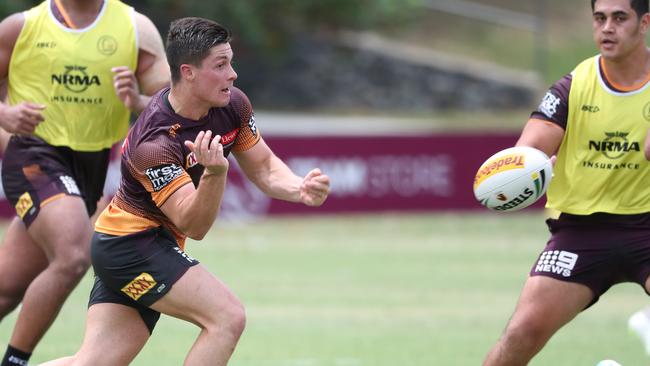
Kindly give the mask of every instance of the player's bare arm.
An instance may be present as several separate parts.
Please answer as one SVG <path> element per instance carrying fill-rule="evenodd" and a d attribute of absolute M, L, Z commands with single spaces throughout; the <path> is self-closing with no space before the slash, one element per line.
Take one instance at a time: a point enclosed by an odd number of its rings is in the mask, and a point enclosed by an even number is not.
<path fill-rule="evenodd" d="M 33 133 L 37 125 L 44 120 L 41 111 L 46 107 L 41 104 L 26 102 L 11 106 L 0 100 L 0 127 L 11 133 L 22 134 L 26 135 Z M 3 20 L 0 24 L 0 65 L 0 83 L 6 84 L 8 75 L 8 69 L 12 53 L 17 39 L 24 23 L 24 17 L 22 13 L 16 13 Z"/>
<path fill-rule="evenodd" d="M 554 123 L 538 119 L 531 118 L 525 126 L 515 146 L 527 146 L 536 148 L 551 156 L 555 155 L 564 137 L 564 129 Z"/>
<path fill-rule="evenodd" d="M 196 189 L 192 184 L 185 184 L 172 194 L 160 208 L 165 215 L 173 222 L 176 227 L 189 237 L 196 240 L 201 240 L 213 224 L 218 214 L 225 187 L 229 164 L 223 153 L 223 147 L 220 143 L 221 137 L 217 135 L 213 140 L 211 131 L 199 133 L 194 142 L 186 141 L 186 145 L 194 154 L 198 163 L 206 168 Z"/>
<path fill-rule="evenodd" d="M 117 94 L 125 105 L 132 111 L 139 114 L 150 100 L 150 96 L 162 88 L 169 85 L 170 79 L 170 73 L 166 58 L 162 39 L 157 29 L 151 20 L 142 14 L 136 12 L 136 22 L 139 44 L 137 69 L 134 71 L 125 66 L 116 67 L 111 70 L 115 73 L 114 80 L 114 85 Z"/>
<path fill-rule="evenodd" d="M 273 153 L 264 140 L 260 140 L 256 145 L 249 150 L 235 153 L 238 163 L 249 179 L 263 192 L 273 198 L 294 202 L 300 202 L 309 206 L 321 206 L 329 194 L 330 179 L 318 169 L 311 170 L 303 179 L 294 174 L 286 164 Z"/>

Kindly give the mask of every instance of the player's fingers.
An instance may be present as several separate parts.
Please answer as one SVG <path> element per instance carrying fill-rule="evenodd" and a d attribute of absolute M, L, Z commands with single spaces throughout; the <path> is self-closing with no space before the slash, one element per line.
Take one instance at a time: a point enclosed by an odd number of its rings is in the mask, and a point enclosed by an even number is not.
<path fill-rule="evenodd" d="M 206 156 L 207 158 L 209 155 L 209 148 L 211 140 L 212 132 L 211 130 L 207 130 L 204 134 L 202 139 L 200 143 L 200 148 L 201 154 Z"/>
<path fill-rule="evenodd" d="M 25 105 L 26 108 L 33 110 L 44 110 L 46 107 L 46 105 L 27 102 L 23 104 Z"/>
<path fill-rule="evenodd" d="M 223 155 L 223 147 L 220 142 L 221 140 L 221 136 L 219 135 L 215 135 L 215 136 L 210 143 L 209 150 L 212 155 L 212 157 L 218 157 L 222 155 Z"/>
<path fill-rule="evenodd" d="M 130 68 L 127 66 L 117 66 L 112 68 L 111 67 L 111 71 L 115 73 L 118 73 L 126 71 L 130 71 Z"/>
<path fill-rule="evenodd" d="M 200 131 L 195 138 L 195 139 L 193 143 L 193 152 L 194 152 L 197 159 L 200 154 L 200 149 L 204 134 L 204 131 Z"/>
<path fill-rule="evenodd" d="M 320 170 L 321 169 L 315 168 L 317 169 L 312 169 L 304 178 L 304 180 L 311 180 L 312 178 L 322 174 Z"/>
<path fill-rule="evenodd" d="M 191 152 L 194 152 L 195 150 L 195 144 L 192 142 L 188 140 L 186 140 L 185 139 L 184 144 Z"/>
<path fill-rule="evenodd" d="M 24 109 L 22 113 L 22 114 L 24 118 L 24 122 L 35 124 L 38 124 L 39 122 L 44 120 L 44 118 L 40 110 L 36 110 Z"/>

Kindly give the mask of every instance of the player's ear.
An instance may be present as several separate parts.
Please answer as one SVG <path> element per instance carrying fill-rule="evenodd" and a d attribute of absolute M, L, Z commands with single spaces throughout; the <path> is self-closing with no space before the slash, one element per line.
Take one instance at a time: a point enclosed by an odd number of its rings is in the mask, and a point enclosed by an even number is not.
<path fill-rule="evenodd" d="M 195 75 L 194 67 L 191 66 L 193 65 L 187 64 L 183 64 L 181 65 L 180 66 L 180 70 L 181 78 L 187 80 L 191 81 L 194 80 L 196 73 Z"/>
<path fill-rule="evenodd" d="M 640 20 L 640 29 L 642 33 L 642 34 L 646 34 L 650 25 L 650 13 L 644 13 Z"/>

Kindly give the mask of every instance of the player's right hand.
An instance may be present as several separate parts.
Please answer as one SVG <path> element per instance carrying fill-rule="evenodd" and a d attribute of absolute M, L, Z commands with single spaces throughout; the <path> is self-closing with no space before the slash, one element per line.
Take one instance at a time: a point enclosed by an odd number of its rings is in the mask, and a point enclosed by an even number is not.
<path fill-rule="evenodd" d="M 216 135 L 212 140 L 212 131 L 208 130 L 209 131 L 200 131 L 197 135 L 194 142 L 189 141 L 185 141 L 185 145 L 194 153 L 197 163 L 205 167 L 207 174 L 223 175 L 228 171 L 229 163 L 223 152 L 223 147 L 220 142 L 222 136 Z"/>
<path fill-rule="evenodd" d="M 6 105 L 2 108 L 0 108 L 0 126 L 12 134 L 25 135 L 31 135 L 39 124 L 44 120 L 42 112 L 47 106 L 44 105 L 26 102 L 23 102 L 19 104 L 10 106 Z"/>

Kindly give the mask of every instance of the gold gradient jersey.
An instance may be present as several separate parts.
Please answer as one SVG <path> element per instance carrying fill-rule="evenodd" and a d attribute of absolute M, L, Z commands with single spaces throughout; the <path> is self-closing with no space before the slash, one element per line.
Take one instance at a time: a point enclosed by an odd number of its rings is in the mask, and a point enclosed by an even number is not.
<path fill-rule="evenodd" d="M 606 84 L 606 74 L 602 69 L 599 55 L 581 63 L 574 71 L 568 101 L 568 115 L 565 133 L 554 170 L 554 176 L 548 191 L 548 206 L 562 212 L 583 215 L 599 212 L 618 214 L 633 214 L 650 212 L 650 163 L 644 158 L 643 148 L 645 137 L 650 125 L 650 83 L 648 82 L 632 91 L 616 91 Z M 545 110 L 554 108 L 552 97 L 543 102 Z"/>
<path fill-rule="evenodd" d="M 128 129 L 130 112 L 117 97 L 113 85 L 113 66 L 127 66 L 134 71 L 137 65 L 138 48 L 136 40 L 135 13 L 133 9 L 117 0 L 105 0 L 98 16 L 92 24 L 82 29 L 68 29 L 52 15 L 51 1 L 46 1 L 24 13 L 25 23 L 14 48 L 9 67 L 8 89 L 9 105 L 15 105 L 21 102 L 31 102 L 46 105 L 43 122 L 37 127 L 35 134 L 53 146 L 67 146 L 76 151 L 96 151 L 107 148 L 124 137 Z"/>

